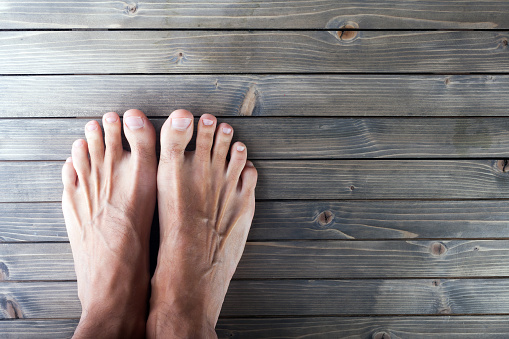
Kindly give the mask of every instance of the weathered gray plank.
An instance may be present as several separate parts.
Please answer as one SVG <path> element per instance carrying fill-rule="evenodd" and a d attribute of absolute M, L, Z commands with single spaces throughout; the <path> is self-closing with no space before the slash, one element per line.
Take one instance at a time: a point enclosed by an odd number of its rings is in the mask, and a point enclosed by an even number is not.
<path fill-rule="evenodd" d="M 490 198 L 505 199 L 509 198 L 509 174 L 503 171 L 503 162 L 495 160 L 422 160 L 418 161 L 406 160 L 331 160 L 327 161 L 311 160 L 290 160 L 284 161 L 260 160 L 254 162 L 259 174 L 256 192 L 257 199 L 299 199 L 303 200 L 322 199 L 444 199 L 467 198 L 471 199 Z M 0 202 L 27 202 L 60 201 L 63 187 L 61 181 L 61 168 L 64 162 L 42 162 L 0 162 L 0 177 L 9 178 L 0 182 Z"/>
<path fill-rule="evenodd" d="M 461 339 L 472 337 L 490 339 L 506 339 L 509 332 L 509 316 L 448 316 L 404 317 L 350 317 L 282 318 L 220 319 L 216 327 L 219 338 L 251 338 L 255 339 L 264 338 L 311 338 L 316 339 L 320 338 L 365 339 L 382 338 L 385 332 L 385 338 L 418 339 L 434 339 L 438 338 Z M 24 321 L 12 321 L 13 332 L 22 325 Z M 48 321 L 51 328 L 53 321 Z M 55 326 L 60 327 L 58 321 Z M 61 326 L 67 325 L 64 321 Z"/>
<path fill-rule="evenodd" d="M 319 279 L 370 278 L 412 278 L 436 277 L 440 278 L 461 277 L 502 277 L 509 276 L 509 268 L 507 264 L 509 257 L 509 240 L 456 240 L 452 241 L 308 241 L 248 242 L 233 279 L 304 279 L 315 278 Z M 0 280 L 20 281 L 25 280 L 76 280 L 70 244 L 66 243 L 0 244 Z"/>
<path fill-rule="evenodd" d="M 488 157 L 505 158 L 509 157 L 509 118 L 443 119 L 421 118 L 414 119 L 372 118 L 354 119 L 338 118 L 268 118 L 266 119 L 220 119 L 221 122 L 228 122 L 235 128 L 234 141 L 241 139 L 247 145 L 250 159 L 295 159 L 318 158 L 331 159 L 354 158 L 441 158 Z M 72 143 L 76 138 L 85 138 L 84 127 L 86 120 L 68 119 L 36 119 L 30 120 L 8 119 L 0 121 L 0 160 L 64 160 L 69 154 Z M 158 133 L 165 119 L 151 119 Z"/>
<path fill-rule="evenodd" d="M 501 75 L 421 75 L 299 75 L 146 75 L 22 76 L 0 76 L 0 117 L 99 117 L 110 110 L 122 113 L 131 108 L 139 108 L 151 116 L 166 116 L 175 109 L 186 108 L 198 116 L 208 112 L 218 116 L 240 115 L 242 107 L 248 93 L 252 93 L 247 102 L 254 95 L 254 106 L 250 115 L 255 116 L 460 116 L 508 116 L 509 96 L 509 76 Z M 254 92 L 249 92 L 249 88 L 254 88 Z"/>
<path fill-rule="evenodd" d="M 509 72 L 507 37 L 507 31 L 359 31 L 353 39 L 347 41 L 340 39 L 337 31 L 144 31 L 5 31 L 0 33 L 0 74 L 50 74 L 153 73 L 276 73 L 297 72 L 301 73 L 320 72 L 427 72 Z"/>
<path fill-rule="evenodd" d="M 369 280 L 267 280 L 263 281 L 239 280 L 231 282 L 223 306 L 221 315 L 231 317 L 258 316 L 317 315 L 416 315 L 461 314 L 509 314 L 509 279 L 449 279 L 445 280 L 427 279 L 387 279 L 383 280 L 371 279 Z M 0 319 L 21 317 L 26 318 L 76 318 L 80 316 L 81 307 L 77 295 L 76 282 L 25 282 L 21 283 L 0 283 Z"/>
<path fill-rule="evenodd" d="M 378 333 L 387 333 L 391 338 L 414 339 L 432 339 L 442 336 L 453 339 L 462 339 L 469 337 L 488 339 L 506 339 L 509 328 L 509 316 L 437 316 L 363 317 L 322 317 L 290 318 L 256 318 L 248 319 L 220 318 L 216 327 L 216 332 L 219 338 L 251 338 L 255 339 L 264 338 L 294 338 L 303 336 L 316 339 L 321 338 L 327 339 L 332 337 L 348 339 L 361 338 L 370 339 Z M 32 320 L 19 319 L 15 320 L 5 320 L 0 323 L 2 331 L 1 337 L 5 339 L 31 339 L 35 337 L 42 339 L 71 338 L 78 321 L 77 319 L 62 319 Z"/>
<path fill-rule="evenodd" d="M 248 240 L 337 239 L 404 239 L 421 238 L 448 239 L 452 238 L 475 239 L 507 237 L 507 226 L 509 222 L 509 212 L 507 200 L 429 201 L 346 201 L 258 201 Z M 60 203 L 1 203 L 0 208 L 0 242 L 13 242 L 38 241 L 51 242 L 68 240 Z"/>
<path fill-rule="evenodd" d="M 3 0 L 0 18 L 0 28 L 180 28 L 313 28 L 338 27 L 354 20 L 360 27 L 373 29 L 382 28 L 467 28 L 472 29 L 509 28 L 507 17 L 509 13 L 509 5 L 502 0 L 494 1 L 478 1 L 468 0 L 459 2 L 443 1 L 412 1 L 411 6 L 406 1 L 373 1 L 367 2 L 351 0 L 335 1 L 331 0 L 317 1 L 287 1 L 283 2 L 245 0 L 213 2 L 202 0 L 183 0 L 177 1 L 153 0 L 149 2 L 98 1 L 72 2 L 63 0 L 53 1 L 25 1 Z"/>

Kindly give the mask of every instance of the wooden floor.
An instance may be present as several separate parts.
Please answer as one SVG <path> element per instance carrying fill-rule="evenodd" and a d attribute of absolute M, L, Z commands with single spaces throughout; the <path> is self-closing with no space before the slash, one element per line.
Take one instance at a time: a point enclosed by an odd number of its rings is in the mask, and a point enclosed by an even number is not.
<path fill-rule="evenodd" d="M 176 108 L 186 108 L 197 116 L 210 112 L 235 127 L 235 139 L 244 141 L 259 172 L 256 212 L 246 249 L 229 289 L 217 328 L 220 338 L 509 338 L 509 2 L 505 0 L 387 0 L 383 1 L 339 0 L 134 1 L 2 0 L 0 10 L 0 338 L 70 338 L 80 314 L 72 256 L 60 207 L 61 191 L 60 170 L 74 140 L 84 136 L 84 123 L 109 111 L 124 112 L 131 107 L 144 110 L 159 131 L 166 116 Z"/>

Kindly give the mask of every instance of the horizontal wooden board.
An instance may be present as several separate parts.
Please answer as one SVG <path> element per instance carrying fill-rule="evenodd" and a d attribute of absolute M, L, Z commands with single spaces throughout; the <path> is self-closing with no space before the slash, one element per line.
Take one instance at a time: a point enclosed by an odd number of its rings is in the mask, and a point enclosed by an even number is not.
<path fill-rule="evenodd" d="M 339 27 L 353 21 L 363 28 L 375 29 L 380 28 L 467 28 L 471 29 L 508 28 L 509 5 L 502 0 L 484 1 L 465 0 L 460 2 L 442 1 L 414 1 L 410 4 L 404 1 L 373 1 L 368 4 L 359 0 L 289 1 L 281 2 L 245 0 L 213 2 L 202 0 L 183 0 L 177 1 L 153 0 L 149 2 L 98 1 L 70 2 L 64 0 L 52 1 L 21 1 L 10 0 L 3 1 L 0 19 L 0 28 L 135 28 L 278 28 L 312 28 Z"/>
<path fill-rule="evenodd" d="M 471 199 L 488 198 L 505 199 L 509 198 L 509 173 L 502 171 L 504 163 L 496 160 L 352 160 L 331 160 L 327 161 L 311 160 L 292 160 L 282 161 L 260 160 L 254 162 L 259 174 L 256 192 L 257 199 L 299 199 L 303 200 L 324 199 L 444 199 L 467 198 Z M 61 168 L 64 162 L 41 162 L 0 162 L 0 176 L 9 180 L 0 181 L 0 202 L 27 202 L 60 201 L 63 187 L 61 180 Z"/>
<path fill-rule="evenodd" d="M 209 113 L 219 116 L 237 116 L 241 115 L 262 116 L 459 116 L 508 116 L 509 96 L 509 76 L 503 75 L 339 75 L 335 74 L 321 75 L 300 74 L 296 75 L 112 75 L 50 76 L 0 76 L 0 103 L 0 118 L 37 117 L 99 117 L 110 110 L 122 113 L 131 108 L 141 109 L 151 116 L 167 116 L 175 109 L 186 108 L 198 116 Z M 244 109 L 244 103 L 254 99 L 252 110 Z"/>
<path fill-rule="evenodd" d="M 466 118 L 443 119 L 421 118 L 412 119 L 374 118 L 353 119 L 341 118 L 300 118 L 224 119 L 218 121 L 230 123 L 234 129 L 234 141 L 241 140 L 247 145 L 249 159 L 294 159 L 395 158 L 463 158 L 467 157 L 502 158 L 509 158 L 509 118 Z M 63 160 L 69 155 L 72 143 L 78 138 L 85 138 L 84 129 L 87 120 L 75 119 L 32 119 L 28 120 L 10 119 L 0 120 L 0 160 Z M 158 133 L 166 119 L 151 119 Z"/>
<path fill-rule="evenodd" d="M 346 73 L 367 72 L 379 73 L 390 72 L 438 72 L 442 73 L 459 72 L 509 72 L 507 32 L 498 31 L 359 31 L 351 40 L 345 40 L 335 31 L 16 31 L 5 31 L 0 33 L 0 74 L 61 74 L 162 73 L 287 73 L 342 72 Z"/>
<path fill-rule="evenodd" d="M 233 279 L 306 279 L 311 278 L 324 279 L 364 278 L 465 277 L 509 277 L 509 268 L 507 264 L 509 257 L 509 240 L 456 240 L 452 241 L 308 241 L 248 242 Z M 43 280 L 76 280 L 70 244 L 66 243 L 0 244 L 0 281 Z"/>
<path fill-rule="evenodd" d="M 425 279 L 406 279 L 402 280 L 388 279 L 372 280 L 267 280 L 263 281 L 239 280 L 231 282 L 221 312 L 222 317 L 266 316 L 359 315 L 428 315 L 451 314 L 509 314 L 509 279 L 453 279 L 447 280 Z M 80 316 L 81 310 L 75 282 L 25 282 L 21 283 L 0 283 L 0 319 L 19 318 L 76 318 Z"/>
<path fill-rule="evenodd" d="M 265 339 L 306 337 L 315 339 L 337 337 L 345 339 L 371 338 L 378 333 L 386 333 L 393 338 L 412 339 L 434 339 L 441 336 L 446 336 L 451 339 L 463 339 L 467 337 L 472 337 L 484 339 L 505 339 L 509 330 L 509 316 L 430 316 L 422 317 L 414 316 L 386 317 L 353 317 L 258 318 L 244 319 L 226 318 L 220 318 L 216 327 L 216 332 L 219 338 Z M 0 324 L 2 331 L 2 338 L 31 339 L 35 337 L 42 339 L 55 339 L 71 337 L 78 323 L 78 319 L 57 319 L 39 320 L 18 319 L 14 320 L 3 320 Z"/>
<path fill-rule="evenodd" d="M 337 239 L 403 239 L 426 238 L 442 239 L 459 238 L 467 239 L 504 238 L 508 237 L 509 212 L 507 200 L 439 201 L 346 201 L 258 201 L 248 240 Z M 60 203 L 0 203 L 0 242 L 51 242 L 68 240 Z"/>
<path fill-rule="evenodd" d="M 404 317 L 335 317 L 281 318 L 225 319 L 220 319 L 216 327 L 216 331 L 219 338 L 267 339 L 286 338 L 300 338 L 327 339 L 331 338 L 354 339 L 361 339 L 383 338 L 383 334 L 388 338 L 415 339 L 434 339 L 438 338 L 459 339 L 470 337 L 489 339 L 506 339 L 509 328 L 509 316 L 448 316 Z M 13 321 L 12 326 L 14 332 L 24 321 Z M 57 328 L 66 328 L 67 324 L 63 319 L 61 324 L 55 321 Z M 48 321 L 48 327 L 52 326 L 53 321 Z"/>

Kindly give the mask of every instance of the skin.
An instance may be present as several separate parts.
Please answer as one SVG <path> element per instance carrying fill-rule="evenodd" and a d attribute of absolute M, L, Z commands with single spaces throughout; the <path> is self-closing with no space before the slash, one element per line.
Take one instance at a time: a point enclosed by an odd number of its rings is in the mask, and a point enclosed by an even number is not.
<path fill-rule="evenodd" d="M 76 140 L 72 148 L 72 157 L 68 159 L 62 170 L 63 190 L 62 207 L 73 254 L 78 284 L 78 295 L 82 305 L 82 314 L 74 338 L 127 338 L 131 337 L 166 338 L 216 338 L 214 330 L 228 286 L 242 254 L 254 213 L 257 173 L 251 162 L 247 161 L 247 149 L 240 141 L 230 146 L 234 128 L 225 123 L 218 125 L 215 116 L 204 114 L 198 122 L 196 148 L 195 152 L 184 152 L 193 134 L 193 115 L 184 109 L 172 113 L 161 129 L 161 154 L 158 166 L 155 150 L 155 129 L 140 110 L 129 110 L 124 115 L 124 131 L 132 152 L 122 150 L 120 118 L 112 111 L 103 117 L 104 140 L 98 123 L 94 121 L 88 123 L 85 130 L 87 140 Z M 160 233 L 160 246 L 155 274 L 150 282 L 148 266 L 150 227 L 157 197 L 159 209 Z M 147 310 L 148 289 L 151 282 L 150 310 Z M 230 160 L 225 159 L 230 151 Z"/>

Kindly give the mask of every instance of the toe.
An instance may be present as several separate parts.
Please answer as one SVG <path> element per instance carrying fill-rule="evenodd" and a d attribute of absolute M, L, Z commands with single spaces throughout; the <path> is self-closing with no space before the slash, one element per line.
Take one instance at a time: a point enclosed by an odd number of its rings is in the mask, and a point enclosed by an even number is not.
<path fill-rule="evenodd" d="M 155 129 L 144 113 L 136 109 L 132 109 L 125 112 L 123 116 L 124 128 L 124 132 L 131 148 L 131 154 L 134 160 L 146 163 L 154 163 L 157 161 L 155 148 L 156 138 Z"/>
<path fill-rule="evenodd" d="M 209 114 L 203 114 L 198 123 L 197 131 L 196 144 L 195 156 L 199 159 L 205 161 L 210 161 L 211 157 L 211 151 L 213 143 L 217 119 L 213 115 Z"/>
<path fill-rule="evenodd" d="M 90 162 L 92 167 L 95 168 L 100 167 L 103 161 L 104 157 L 104 144 L 101 130 L 100 126 L 98 122 L 94 120 L 87 123 L 85 127 L 85 132 L 88 145 L 88 149 L 90 154 Z"/>
<path fill-rule="evenodd" d="M 244 168 L 241 173 L 241 177 L 242 185 L 241 189 L 244 194 L 250 195 L 254 194 L 255 189 L 257 181 L 258 174 L 256 169 L 251 161 L 246 161 L 246 164 Z"/>
<path fill-rule="evenodd" d="M 233 134 L 233 129 L 230 125 L 225 123 L 221 123 L 218 127 L 216 132 L 214 145 L 213 149 L 212 162 L 217 166 L 222 164 L 224 166 L 232 138 Z"/>
<path fill-rule="evenodd" d="M 76 183 L 77 175 L 76 171 L 74 168 L 71 157 L 69 157 L 63 166 L 62 171 L 62 181 L 64 186 L 64 190 L 71 190 L 75 188 L 76 187 Z"/>
<path fill-rule="evenodd" d="M 227 176 L 236 182 L 239 179 L 240 175 L 246 164 L 247 156 L 247 152 L 246 147 L 242 142 L 237 142 L 232 145 L 230 152 L 231 156 L 230 157 L 230 161 L 228 165 Z"/>
<path fill-rule="evenodd" d="M 161 129 L 161 149 L 160 162 L 181 161 L 184 159 L 184 155 L 185 149 L 192 137 L 193 131 L 192 125 L 193 121 L 193 116 L 191 112 L 183 109 L 179 109 L 171 113 L 168 119 L 166 120 Z"/>
<path fill-rule="evenodd" d="M 88 151 L 87 142 L 82 139 L 78 139 L 73 143 L 72 150 L 72 163 L 76 171 L 78 178 L 80 182 L 86 182 L 90 174 L 91 169 L 90 168 L 90 164 L 88 156 Z"/>
<path fill-rule="evenodd" d="M 117 160 L 121 157 L 123 152 L 121 134 L 121 128 L 119 116 L 114 112 L 108 112 L 103 117 L 103 124 L 105 136 L 105 159 L 107 158 L 111 160 Z"/>

